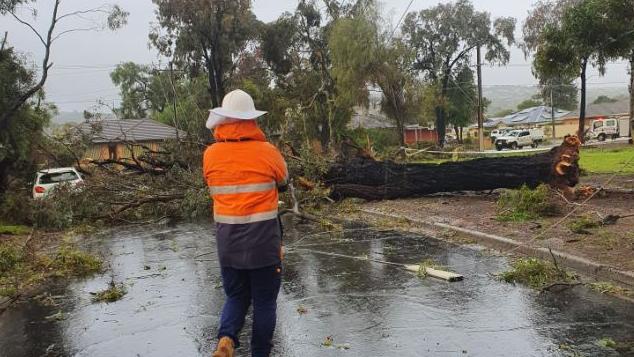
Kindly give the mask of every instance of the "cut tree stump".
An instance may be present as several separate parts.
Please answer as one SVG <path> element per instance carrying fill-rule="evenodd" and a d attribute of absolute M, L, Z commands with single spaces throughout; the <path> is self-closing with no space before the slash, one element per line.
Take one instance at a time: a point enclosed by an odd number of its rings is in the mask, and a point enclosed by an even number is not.
<path fill-rule="evenodd" d="M 572 188 L 579 183 L 579 151 L 580 143 L 577 137 L 570 136 L 559 146 L 546 153 L 527 156 L 484 158 L 461 162 L 452 162 L 440 164 L 401 164 L 388 161 L 382 162 L 365 157 L 359 157 L 331 166 L 325 178 L 325 184 L 331 188 L 331 196 L 336 199 L 351 197 L 373 200 L 408 198 L 443 192 L 470 191 L 481 191 L 502 188 L 518 188 L 524 185 L 533 188 L 541 184 L 547 184 L 564 191 L 567 195 L 572 193 Z"/>

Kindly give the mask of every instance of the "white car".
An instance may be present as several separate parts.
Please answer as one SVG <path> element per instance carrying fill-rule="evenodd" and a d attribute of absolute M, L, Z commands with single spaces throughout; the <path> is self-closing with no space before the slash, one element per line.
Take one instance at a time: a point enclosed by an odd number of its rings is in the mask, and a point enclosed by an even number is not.
<path fill-rule="evenodd" d="M 45 197 L 57 186 L 61 184 L 67 184 L 72 187 L 76 187 L 84 182 L 81 175 L 75 168 L 68 167 L 66 168 L 59 168 L 42 170 L 37 173 L 33 188 L 33 198 L 37 199 Z"/>

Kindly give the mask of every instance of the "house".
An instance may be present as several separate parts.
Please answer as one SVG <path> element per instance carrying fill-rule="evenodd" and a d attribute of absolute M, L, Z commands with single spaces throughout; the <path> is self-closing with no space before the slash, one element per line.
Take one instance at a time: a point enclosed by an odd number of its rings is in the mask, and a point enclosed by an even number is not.
<path fill-rule="evenodd" d="M 434 143 L 438 141 L 438 134 L 436 130 L 428 127 L 424 127 L 419 125 L 409 125 L 404 128 L 404 140 L 405 144 L 410 145 L 415 144 L 421 142 L 427 142 Z"/>
<path fill-rule="evenodd" d="M 147 149 L 154 151 L 158 151 L 161 145 L 167 141 L 174 140 L 184 137 L 186 133 L 171 126 L 149 119 L 135 119 L 117 120 L 107 120 L 87 121 L 81 124 L 77 127 L 80 132 L 87 137 L 90 143 L 83 159 L 98 160 L 123 160 L 132 158 L 133 155 L 139 155 Z"/>

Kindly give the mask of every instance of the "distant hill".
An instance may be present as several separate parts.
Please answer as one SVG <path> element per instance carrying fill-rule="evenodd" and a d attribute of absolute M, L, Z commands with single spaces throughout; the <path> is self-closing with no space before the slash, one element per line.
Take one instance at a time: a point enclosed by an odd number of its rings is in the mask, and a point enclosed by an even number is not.
<path fill-rule="evenodd" d="M 483 88 L 483 95 L 492 102 L 488 109 L 488 114 L 493 114 L 508 109 L 516 109 L 518 104 L 525 100 L 530 98 L 539 92 L 537 87 L 517 86 L 488 86 Z M 587 98 L 588 104 L 592 103 L 598 96 L 603 95 L 613 98 L 629 96 L 627 87 L 597 87 L 593 88 L 589 88 Z"/>
<path fill-rule="evenodd" d="M 83 112 L 74 111 L 72 112 L 59 112 L 52 120 L 52 124 L 63 125 L 61 124 L 72 123 L 79 123 L 83 121 L 84 121 Z"/>

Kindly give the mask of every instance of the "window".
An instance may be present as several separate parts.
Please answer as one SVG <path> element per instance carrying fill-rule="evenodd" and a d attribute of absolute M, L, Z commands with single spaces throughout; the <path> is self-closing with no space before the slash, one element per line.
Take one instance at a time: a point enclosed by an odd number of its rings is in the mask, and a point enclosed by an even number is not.
<path fill-rule="evenodd" d="M 39 184 L 52 184 L 71 181 L 77 180 L 79 178 L 77 174 L 73 171 L 68 171 L 66 172 L 62 172 L 45 174 L 41 176 L 39 180 Z"/>
<path fill-rule="evenodd" d="M 603 121 L 595 121 L 593 125 L 593 128 L 596 129 L 602 127 L 603 127 L 604 123 Z"/>
<path fill-rule="evenodd" d="M 520 136 L 530 136 L 530 132 L 526 131 L 522 132 Z"/>

